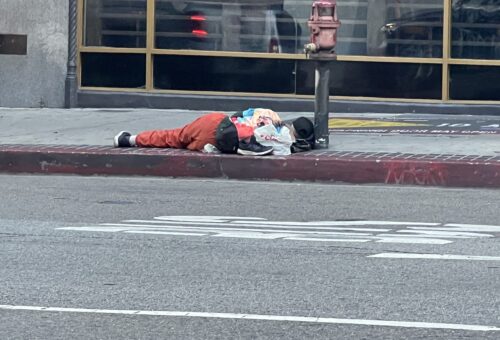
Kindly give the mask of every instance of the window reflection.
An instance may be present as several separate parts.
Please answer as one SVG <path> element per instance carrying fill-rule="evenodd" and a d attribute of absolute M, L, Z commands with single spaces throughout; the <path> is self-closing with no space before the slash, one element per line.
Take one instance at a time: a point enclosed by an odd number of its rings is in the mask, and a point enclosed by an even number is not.
<path fill-rule="evenodd" d="M 156 48 L 231 51 L 241 51 L 271 53 L 295 53 L 299 49 L 296 45 L 301 33 L 300 28 L 295 19 L 285 8 L 285 0 L 207 1 L 200 1 L 156 0 Z"/>
<path fill-rule="evenodd" d="M 177 0 L 156 0 L 156 48 L 183 49 L 280 53 L 303 53 L 303 45 L 309 42 L 309 30 L 307 23 L 311 10 L 312 0 L 265 0 L 213 1 L 193 0 L 189 1 Z M 342 23 L 338 35 L 337 54 L 354 55 L 408 56 L 415 57 L 434 57 L 442 55 L 442 25 L 443 11 L 442 0 L 354 0 L 345 2 L 337 1 L 339 17 Z"/>
<path fill-rule="evenodd" d="M 452 57 L 461 58 L 500 59 L 500 0 L 453 0 L 452 7 Z"/>
<path fill-rule="evenodd" d="M 275 53 L 303 53 L 303 45 L 309 42 L 309 30 L 307 22 L 311 12 L 312 0 L 155 0 L 155 47 L 163 49 L 181 49 Z M 337 2 L 339 18 L 342 24 L 338 32 L 338 40 L 337 53 L 345 55 L 363 55 L 417 57 L 441 57 L 442 42 L 443 0 L 352 0 Z M 99 46 L 144 48 L 146 44 L 146 20 L 147 0 L 84 0 L 84 45 L 89 46 Z M 460 12 L 460 7 L 455 0 L 455 12 Z"/>
<path fill-rule="evenodd" d="M 309 29 L 306 24 L 310 14 L 312 0 L 156 0 L 155 37 L 155 47 L 165 49 L 181 49 L 275 53 L 303 53 L 303 47 L 309 40 Z M 342 24 L 338 32 L 337 53 L 343 55 L 396 56 L 403 57 L 441 57 L 443 34 L 443 0 L 351 0 L 337 2 L 339 18 Z M 89 46 L 99 46 L 145 48 L 146 44 L 146 18 L 147 0 L 84 0 L 84 45 Z M 452 0 L 452 58 L 471 58 L 498 59 L 500 55 L 500 0 Z"/>
<path fill-rule="evenodd" d="M 146 47 L 146 16 L 147 0 L 85 0 L 84 5 L 84 45 L 89 46 L 121 47 L 142 48 Z"/>
<path fill-rule="evenodd" d="M 367 4 L 367 55 L 410 57 L 438 57 L 442 56 L 443 18 L 443 0 L 369 0 Z"/>

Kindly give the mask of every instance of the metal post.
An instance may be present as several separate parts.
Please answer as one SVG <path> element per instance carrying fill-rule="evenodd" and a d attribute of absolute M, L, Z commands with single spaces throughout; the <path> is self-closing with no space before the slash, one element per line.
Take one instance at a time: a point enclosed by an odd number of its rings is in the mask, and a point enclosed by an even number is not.
<path fill-rule="evenodd" d="M 304 50 L 308 58 L 316 61 L 315 78 L 315 104 L 314 127 L 315 141 L 314 148 L 319 149 L 327 149 L 329 146 L 329 132 L 328 128 L 329 112 L 329 82 L 331 61 L 336 60 L 335 48 L 337 40 L 337 30 L 340 26 L 340 21 L 338 20 L 336 8 L 336 0 L 315 0 L 312 5 L 312 10 L 311 15 L 308 21 L 308 26 L 310 30 L 310 42 L 304 46 Z"/>
<path fill-rule="evenodd" d="M 65 81 L 65 108 L 72 108 L 77 106 L 77 85 L 78 87 L 76 70 L 77 40 L 77 0 L 69 0 L 68 40 L 68 50 L 67 73 Z"/>
<path fill-rule="evenodd" d="M 329 145 L 329 132 L 328 128 L 329 110 L 329 86 L 330 70 L 328 61 L 320 60 L 316 61 L 315 80 L 315 109 L 314 120 L 315 148 L 318 149 L 326 149 Z"/>

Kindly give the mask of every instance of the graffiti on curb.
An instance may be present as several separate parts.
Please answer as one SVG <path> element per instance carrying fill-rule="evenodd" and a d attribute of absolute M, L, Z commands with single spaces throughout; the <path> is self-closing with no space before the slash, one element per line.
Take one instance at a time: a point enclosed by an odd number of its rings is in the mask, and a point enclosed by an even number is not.
<path fill-rule="evenodd" d="M 420 166 L 417 164 L 410 164 L 395 162 L 387 164 L 387 175 L 385 179 L 385 184 L 395 184 L 418 185 L 438 185 L 442 186 L 446 185 L 447 170 L 443 165 L 437 164 L 433 164 L 424 166 Z"/>

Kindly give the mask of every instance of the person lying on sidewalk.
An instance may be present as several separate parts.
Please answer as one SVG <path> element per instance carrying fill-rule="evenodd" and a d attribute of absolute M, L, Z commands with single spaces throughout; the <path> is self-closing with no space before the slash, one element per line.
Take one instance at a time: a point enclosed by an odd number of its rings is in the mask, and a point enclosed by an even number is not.
<path fill-rule="evenodd" d="M 134 135 L 127 131 L 122 131 L 114 137 L 114 147 L 134 147 L 167 148 L 186 149 L 194 151 L 203 151 L 215 147 L 219 152 L 223 153 L 259 156 L 271 154 L 274 148 L 262 145 L 257 142 L 251 131 L 240 127 L 241 132 L 228 116 L 222 113 L 215 112 L 201 116 L 190 123 L 180 128 L 165 130 L 154 130 L 144 131 Z"/>

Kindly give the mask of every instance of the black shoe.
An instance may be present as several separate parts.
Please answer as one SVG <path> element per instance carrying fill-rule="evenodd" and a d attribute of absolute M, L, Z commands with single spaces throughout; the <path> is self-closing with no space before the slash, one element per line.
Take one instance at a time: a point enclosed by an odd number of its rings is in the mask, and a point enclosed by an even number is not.
<path fill-rule="evenodd" d="M 130 133 L 126 131 L 122 131 L 114 137 L 114 147 L 131 147 L 130 141 L 131 133 Z"/>
<path fill-rule="evenodd" d="M 254 136 L 252 136 L 249 142 L 240 141 L 238 148 L 237 153 L 241 155 L 259 156 L 266 155 L 272 153 L 273 149 L 273 147 L 269 146 L 264 146 L 256 141 Z"/>

